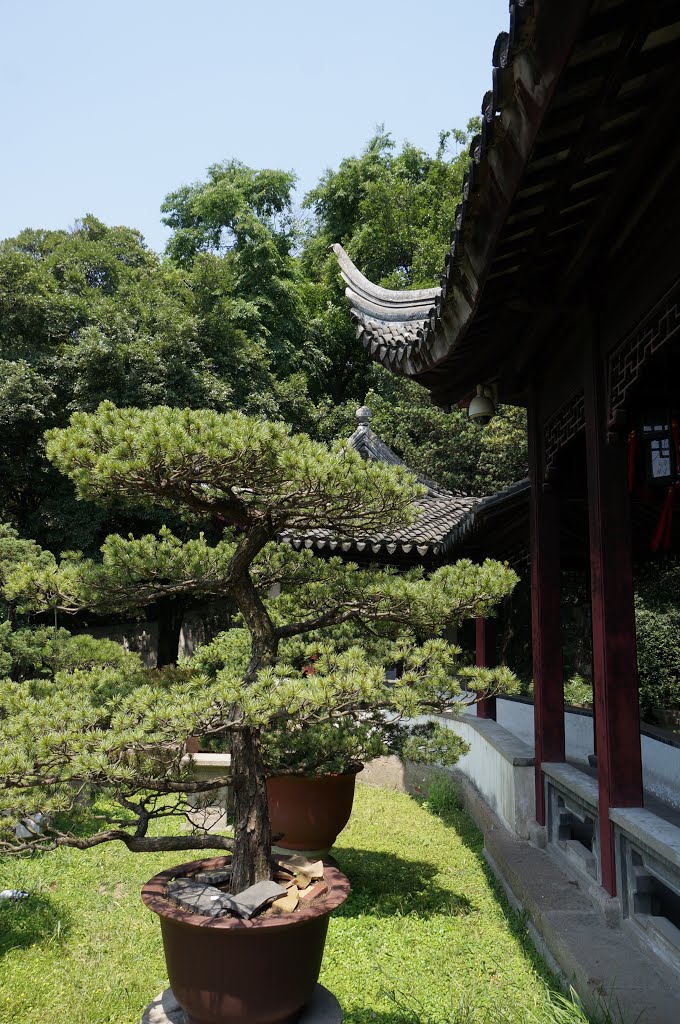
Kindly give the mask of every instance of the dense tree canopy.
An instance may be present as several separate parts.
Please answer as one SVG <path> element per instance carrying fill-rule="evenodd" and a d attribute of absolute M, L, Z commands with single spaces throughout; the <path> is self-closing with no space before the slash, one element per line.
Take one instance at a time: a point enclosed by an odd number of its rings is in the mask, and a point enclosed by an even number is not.
<path fill-rule="evenodd" d="M 463 177 L 469 161 L 466 146 L 480 125 L 476 119 L 469 123 L 467 131 L 442 131 L 435 155 L 431 156 L 407 142 L 399 153 L 391 136 L 381 127 L 359 156 L 343 159 L 337 171 L 327 170 L 318 185 L 305 197 L 304 204 L 315 216 L 316 228 L 308 239 L 304 253 L 306 265 L 315 269 L 328 258 L 328 247 L 332 242 L 341 241 L 352 258 L 370 279 L 389 288 L 429 287 L 438 280 L 462 193 Z"/>
<path fill-rule="evenodd" d="M 336 171 L 328 170 L 304 201 L 302 215 L 294 208 L 294 175 L 277 170 L 253 170 L 234 160 L 211 166 L 204 180 L 177 189 L 164 200 L 163 215 L 172 232 L 164 259 L 149 250 L 135 229 L 106 226 L 89 214 L 67 231 L 28 230 L 0 244 L 0 467 L 3 478 L 0 515 L 54 551 L 77 548 L 94 555 L 110 528 L 125 533 L 146 518 L 147 529 L 161 525 L 155 513 L 119 509 L 105 524 L 101 509 L 74 503 L 72 489 L 46 461 L 42 436 L 47 428 L 64 425 L 71 412 L 93 410 L 103 400 L 146 409 L 154 405 L 241 411 L 284 421 L 327 443 L 350 433 L 354 413 L 370 391 L 380 432 L 419 472 L 466 491 L 488 492 L 524 474 L 523 416 L 509 411 L 483 432 L 469 426 L 462 411 L 449 416 L 431 406 L 425 391 L 372 365 L 354 335 L 330 242 L 341 241 L 366 274 L 387 287 L 412 287 L 437 282 L 467 163 L 469 132 L 443 132 L 434 156 L 407 144 L 400 150 L 381 128 L 360 155 L 343 160 Z"/>
<path fill-rule="evenodd" d="M 270 361 L 250 329 L 251 316 L 230 293 L 230 285 L 224 281 L 221 266 L 199 266 L 189 275 L 149 251 L 136 231 L 107 227 L 89 216 L 70 231 L 43 232 L 29 231 L 0 244 L 0 349 L 3 355 L 0 389 L 0 470 L 4 480 L 1 513 L 52 547 L 91 547 L 102 536 L 102 518 L 95 511 L 78 509 L 71 500 L 71 488 L 45 463 L 42 436 L 46 428 L 65 423 L 71 411 L 93 409 L 105 398 L 144 408 L 163 400 L 174 405 L 223 409 L 237 406 L 260 408 L 273 388 Z"/>

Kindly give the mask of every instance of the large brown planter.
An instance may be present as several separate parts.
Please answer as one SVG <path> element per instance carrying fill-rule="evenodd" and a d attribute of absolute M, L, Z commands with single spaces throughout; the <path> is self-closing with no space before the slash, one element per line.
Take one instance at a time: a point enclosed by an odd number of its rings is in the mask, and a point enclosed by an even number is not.
<path fill-rule="evenodd" d="M 329 850 L 349 820 L 353 804 L 356 776 L 363 766 L 355 765 L 342 774 L 328 775 L 316 777 L 298 776 L 274 776 L 267 779 L 267 798 L 273 834 L 282 833 L 284 837 L 276 842 L 285 849 L 323 852 Z"/>
<path fill-rule="evenodd" d="M 185 1011 L 189 1024 L 281 1024 L 292 1021 L 312 996 L 319 974 L 330 913 L 345 900 L 350 890 L 349 880 L 335 867 L 325 866 L 324 877 L 330 892 L 309 906 L 292 914 L 275 914 L 246 921 L 233 918 L 209 918 L 184 911 L 164 895 L 167 883 L 175 877 L 224 866 L 229 858 L 220 857 L 184 864 L 154 876 L 142 889 L 142 898 L 147 907 L 159 915 L 169 981 L 173 994 Z"/>

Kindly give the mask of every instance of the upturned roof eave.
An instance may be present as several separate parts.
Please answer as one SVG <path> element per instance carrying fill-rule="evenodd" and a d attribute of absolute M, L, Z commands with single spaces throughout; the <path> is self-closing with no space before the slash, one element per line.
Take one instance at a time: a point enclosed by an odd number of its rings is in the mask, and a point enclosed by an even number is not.
<path fill-rule="evenodd" d="M 335 246 L 359 339 L 372 357 L 394 373 L 418 380 L 432 391 L 436 402 L 443 369 L 456 363 L 455 379 L 446 372 L 446 402 L 461 400 L 478 381 L 466 371 L 457 357 L 476 315 L 502 230 L 552 97 L 590 7 L 590 0 L 574 0 L 569 4 L 541 4 L 528 0 L 511 4 L 510 31 L 499 34 L 493 50 L 493 82 L 482 103 L 482 132 L 471 142 L 471 163 L 464 180 L 463 200 L 458 209 L 439 288 L 418 292 L 393 292 L 372 284 L 361 274 L 339 244 Z M 395 325 L 403 325 L 405 336 L 402 340 Z"/>

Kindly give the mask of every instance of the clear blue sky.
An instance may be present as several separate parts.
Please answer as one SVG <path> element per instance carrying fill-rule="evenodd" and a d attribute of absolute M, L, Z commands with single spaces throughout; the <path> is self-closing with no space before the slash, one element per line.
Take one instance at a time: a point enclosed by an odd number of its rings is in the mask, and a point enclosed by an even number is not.
<path fill-rule="evenodd" d="M 0 237 L 12 236 L 25 227 L 65 228 L 88 211 L 109 223 L 139 227 L 152 247 L 161 251 L 167 235 L 158 211 L 166 192 L 201 177 L 208 164 L 234 157 L 254 167 L 281 167 L 298 173 L 300 194 L 315 184 L 324 169 L 361 150 L 379 122 L 400 142 L 406 139 L 432 152 L 441 128 L 461 127 L 476 113 L 491 82 L 491 52 L 496 35 L 508 25 L 508 0 L 343 0 L 334 4 L 318 0 L 240 0 L 110 0 L 0 0 L 0 94 L 3 98 Z"/>

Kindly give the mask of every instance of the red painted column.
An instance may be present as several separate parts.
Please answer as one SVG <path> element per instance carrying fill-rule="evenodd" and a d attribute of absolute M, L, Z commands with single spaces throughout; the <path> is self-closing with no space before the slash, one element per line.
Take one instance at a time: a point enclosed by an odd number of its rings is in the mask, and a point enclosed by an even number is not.
<path fill-rule="evenodd" d="M 623 445 L 607 444 L 607 415 L 604 365 L 598 350 L 598 339 L 593 335 L 586 360 L 585 395 L 592 617 L 594 702 L 598 769 L 601 877 L 602 886 L 613 896 L 616 891 L 616 863 L 613 827 L 609 820 L 609 808 L 643 806 L 638 683 L 637 669 L 629 504 L 626 451 Z"/>
<path fill-rule="evenodd" d="M 564 698 L 561 624 L 560 577 L 559 501 L 556 493 L 545 486 L 543 448 L 535 394 L 530 398 L 529 419 L 529 462 L 531 486 L 530 503 L 532 655 L 533 659 L 536 802 L 536 818 L 539 824 L 545 824 L 544 776 L 540 765 L 545 762 L 565 761 Z"/>
<path fill-rule="evenodd" d="M 496 654 L 495 639 L 496 635 L 495 620 L 490 620 L 479 617 L 475 619 L 476 627 L 476 666 L 491 668 L 496 667 Z M 496 720 L 496 697 L 488 697 L 477 702 L 477 717 Z"/>

